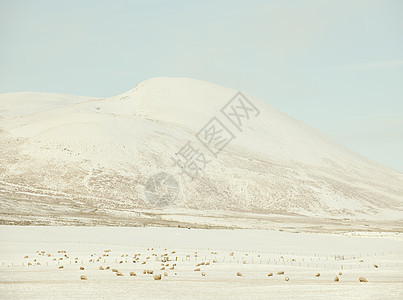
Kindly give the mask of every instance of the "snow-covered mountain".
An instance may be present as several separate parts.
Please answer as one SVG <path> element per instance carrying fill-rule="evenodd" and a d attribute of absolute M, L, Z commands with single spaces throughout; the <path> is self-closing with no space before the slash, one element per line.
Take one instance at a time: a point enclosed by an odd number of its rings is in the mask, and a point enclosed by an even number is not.
<path fill-rule="evenodd" d="M 236 90 L 192 79 L 172 78 L 154 78 L 139 84 L 132 90 L 117 96 L 104 99 L 42 93 L 13 93 L 0 95 L 0 217 L 3 223 L 63 224 L 110 224 L 133 225 L 156 224 L 180 225 L 197 224 L 223 226 L 236 223 L 259 227 L 261 220 L 267 220 L 274 215 L 297 219 L 303 216 L 335 219 L 358 218 L 378 220 L 402 219 L 403 205 L 403 175 L 365 158 L 335 142 L 308 126 L 286 115 L 251 95 L 241 94 Z M 164 206 L 154 206 L 144 190 L 153 186 L 151 177 L 162 172 L 170 175 L 171 183 Z"/>

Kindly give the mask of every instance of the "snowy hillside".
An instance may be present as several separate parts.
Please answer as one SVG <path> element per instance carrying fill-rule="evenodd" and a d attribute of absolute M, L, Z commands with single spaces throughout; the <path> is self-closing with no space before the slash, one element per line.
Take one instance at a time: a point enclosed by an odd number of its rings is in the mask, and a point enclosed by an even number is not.
<path fill-rule="evenodd" d="M 403 219 L 403 175 L 362 157 L 329 139 L 317 131 L 269 106 L 270 98 L 265 102 L 250 95 L 244 97 L 235 90 L 192 79 L 154 78 L 139 84 L 132 90 L 114 97 L 102 99 L 42 93 L 14 93 L 0 95 L 0 195 L 1 203 L 0 218 L 2 223 L 67 224 L 106 224 L 139 225 L 151 224 L 265 228 L 272 220 L 274 215 L 297 220 L 303 216 L 334 219 L 366 219 L 370 220 Z M 145 196 L 145 187 L 150 177 L 161 172 L 169 173 L 179 185 L 166 207 L 154 207 Z M 195 149 L 193 160 L 201 170 L 197 173 L 178 166 L 178 160 Z"/>

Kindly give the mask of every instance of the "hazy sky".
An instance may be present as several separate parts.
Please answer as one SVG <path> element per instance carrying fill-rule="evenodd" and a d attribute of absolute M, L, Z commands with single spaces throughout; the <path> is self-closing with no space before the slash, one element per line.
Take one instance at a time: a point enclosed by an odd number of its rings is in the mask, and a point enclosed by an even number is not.
<path fill-rule="evenodd" d="M 361 154 L 403 172 L 403 1 L 324 1 L 188 1 L 117 1 L 38 1 L 0 0 L 0 92 L 35 91 L 106 97 L 127 91 L 143 80 L 159 76 L 191 77 L 235 88 L 261 98 L 273 106 L 310 125 Z"/>

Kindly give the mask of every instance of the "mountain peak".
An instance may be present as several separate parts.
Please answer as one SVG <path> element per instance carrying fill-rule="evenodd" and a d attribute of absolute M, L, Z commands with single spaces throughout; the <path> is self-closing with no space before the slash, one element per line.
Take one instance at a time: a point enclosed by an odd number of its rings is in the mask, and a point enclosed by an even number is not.
<path fill-rule="evenodd" d="M 193 79 L 164 77 L 146 80 L 128 92 L 106 99 L 50 94 L 3 94 L 0 100 L 8 105 L 0 111 L 0 140 L 3 146 L 1 155 L 0 195 L 5 201 L 4 207 L 11 207 L 16 199 L 25 205 L 16 206 L 13 214 L 3 211 L 3 218 L 26 219 L 25 204 L 35 208 L 38 218 L 52 218 L 53 212 L 48 207 L 58 206 L 65 213 L 75 206 L 80 216 L 80 207 L 85 206 L 85 211 L 98 208 L 111 217 L 115 208 L 130 211 L 150 211 L 154 209 L 145 196 L 145 187 L 154 174 L 170 174 L 178 184 L 178 195 L 170 209 L 170 219 L 175 220 L 200 214 L 211 214 L 212 210 L 220 209 L 236 218 L 254 218 L 254 214 L 277 214 L 343 218 L 381 218 L 392 211 L 400 219 L 403 206 L 403 184 L 401 174 L 369 160 L 338 144 L 317 131 L 277 110 L 264 101 L 236 90 Z M 208 162 L 196 177 L 189 178 L 174 162 L 186 145 L 191 145 L 199 155 L 204 154 Z M 17 194 L 13 186 L 19 186 Z M 209 222 L 217 222 L 213 217 Z M 26 111 L 21 109 L 28 104 Z"/>

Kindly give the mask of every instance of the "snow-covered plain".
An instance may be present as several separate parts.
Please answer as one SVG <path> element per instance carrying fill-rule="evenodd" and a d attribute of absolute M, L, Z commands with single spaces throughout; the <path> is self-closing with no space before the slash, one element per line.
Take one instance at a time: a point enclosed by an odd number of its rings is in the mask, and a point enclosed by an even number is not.
<path fill-rule="evenodd" d="M 175 228 L 70 227 L 0 226 L 0 294 L 3 299 L 95 298 L 116 299 L 140 298 L 155 299 L 298 299 L 302 298 L 317 299 L 401 299 L 403 295 L 403 242 L 401 238 L 381 237 L 351 237 L 323 234 L 292 233 L 281 231 L 257 230 L 218 230 Z M 154 274 L 163 274 L 161 281 L 154 280 L 153 275 L 143 274 L 143 270 L 153 270 Z M 117 269 L 124 276 L 116 276 L 112 268 Z M 163 257 L 167 257 L 167 261 L 163 263 L 165 270 L 161 270 Z M 369 282 L 359 282 L 359 277 L 365 277 Z M 85 275 L 88 280 L 81 280 L 80 275 Z M 129 272 L 135 272 L 137 276 L 129 276 Z M 341 281 L 334 282 L 336 275 Z M 285 275 L 276 275 L 283 270 Z M 241 272 L 243 276 L 237 276 L 237 272 Z"/>

